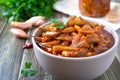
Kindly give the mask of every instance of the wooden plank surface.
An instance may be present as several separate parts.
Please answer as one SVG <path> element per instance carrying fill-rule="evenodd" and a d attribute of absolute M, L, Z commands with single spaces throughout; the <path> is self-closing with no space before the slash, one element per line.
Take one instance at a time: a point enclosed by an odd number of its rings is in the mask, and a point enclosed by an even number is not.
<path fill-rule="evenodd" d="M 1 18 L 0 21 L 0 34 L 2 34 L 2 32 L 3 32 L 5 27 L 7 23 L 7 19 L 6 21 L 3 21 Z"/>
<path fill-rule="evenodd" d="M 18 74 L 20 67 L 22 57 L 23 53 L 23 50 L 21 46 L 25 43 L 25 40 L 22 40 L 14 37 L 10 32 L 10 28 L 9 24 L 7 24 L 4 30 L 0 36 L 0 46 L 3 46 L 1 47 L 0 48 L 0 80 L 17 80 L 18 76 Z"/>
<path fill-rule="evenodd" d="M 119 43 L 117 51 L 117 55 L 116 56 L 120 62 L 120 35 L 118 35 L 119 39 Z M 120 29 L 116 31 L 118 32 L 116 33 L 120 34 Z"/>

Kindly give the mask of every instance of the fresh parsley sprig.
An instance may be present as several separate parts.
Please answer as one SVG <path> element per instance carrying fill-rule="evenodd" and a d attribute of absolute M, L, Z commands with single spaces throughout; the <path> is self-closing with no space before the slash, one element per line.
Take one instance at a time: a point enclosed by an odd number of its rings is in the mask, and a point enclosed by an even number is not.
<path fill-rule="evenodd" d="M 36 73 L 36 71 L 32 69 L 31 70 L 32 64 L 33 63 L 27 62 L 26 62 L 23 69 L 21 70 L 21 74 L 26 77 L 26 76 L 31 75 L 35 75 Z"/>
<path fill-rule="evenodd" d="M 50 18 L 53 14 L 54 12 L 53 7 L 54 3 L 58 1 L 59 0 L 36 0 L 38 1 L 34 0 L 0 0 L 0 6 L 2 9 L 2 16 L 3 16 L 9 19 L 9 21 L 24 21 L 30 18 L 30 17 L 37 16 L 43 16 L 47 18 Z"/>
<path fill-rule="evenodd" d="M 56 24 L 57 26 L 57 28 L 65 28 L 66 26 L 67 21 L 68 19 L 64 17 L 61 19 L 61 21 L 58 19 L 51 19 L 51 22 Z"/>

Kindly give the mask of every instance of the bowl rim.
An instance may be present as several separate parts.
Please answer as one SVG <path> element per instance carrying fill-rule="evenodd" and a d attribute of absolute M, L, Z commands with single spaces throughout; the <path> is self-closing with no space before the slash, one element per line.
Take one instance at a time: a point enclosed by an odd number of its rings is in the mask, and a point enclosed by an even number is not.
<path fill-rule="evenodd" d="M 101 57 L 110 53 L 110 51 L 111 51 L 115 48 L 117 47 L 119 40 L 118 36 L 115 30 L 113 29 L 109 26 L 105 24 L 102 24 L 105 26 L 105 30 L 109 31 L 107 32 L 113 32 L 111 33 L 114 39 L 114 43 L 112 47 L 106 51 L 102 53 L 92 56 L 88 57 L 66 57 L 58 56 L 51 54 L 47 52 L 42 49 L 37 45 L 35 40 L 34 37 L 32 37 L 32 39 L 33 47 L 34 47 L 42 53 L 39 54 L 43 54 L 50 57 L 59 59 L 70 60 L 83 60 L 94 59 L 100 57 Z M 35 36 L 39 29 L 37 28 L 33 33 L 33 35 L 32 36 Z M 42 25 L 40 26 L 44 26 L 50 23 L 51 22 L 47 22 Z M 98 21 L 97 23 L 99 23 Z M 95 20 L 95 22 L 96 22 L 96 21 Z M 101 23 L 100 22 L 100 24 L 101 24 Z"/>

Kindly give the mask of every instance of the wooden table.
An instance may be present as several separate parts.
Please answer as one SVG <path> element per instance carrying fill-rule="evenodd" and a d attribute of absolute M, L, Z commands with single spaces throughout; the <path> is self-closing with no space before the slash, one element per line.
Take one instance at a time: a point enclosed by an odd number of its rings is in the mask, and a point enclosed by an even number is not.
<path fill-rule="evenodd" d="M 38 64 L 35 56 L 33 50 L 33 48 L 29 49 L 23 49 L 22 46 L 26 43 L 31 42 L 31 39 L 26 39 L 28 40 L 22 39 L 20 39 L 15 37 L 10 33 L 10 29 L 11 27 L 8 22 L 5 21 L 0 18 L 0 30 L 2 26 L 6 26 L 5 27 L 1 35 L 0 36 L 0 47 L 1 45 L 0 50 L 0 80 L 57 80 L 49 74 L 43 71 L 39 65 Z M 96 79 L 97 80 L 120 80 L 120 61 L 119 63 L 120 57 L 120 46 L 118 46 L 118 49 L 116 57 L 113 63 L 109 69 L 101 76 Z M 32 68 L 36 70 L 37 72 L 37 74 L 33 76 L 31 76 L 25 77 L 20 74 L 21 67 L 22 69 L 23 67 L 25 62 L 31 62 L 32 64 Z M 56 12 L 55 13 L 54 18 L 60 18 L 64 15 L 62 13 Z M 28 35 L 32 35 L 33 32 L 35 28 L 27 31 L 25 32 L 28 32 Z M 120 38 L 120 30 L 117 30 L 117 32 Z M 120 2 L 119 0 L 115 0 L 113 1 L 118 1 Z M 66 16 L 65 14 L 64 16 Z"/>

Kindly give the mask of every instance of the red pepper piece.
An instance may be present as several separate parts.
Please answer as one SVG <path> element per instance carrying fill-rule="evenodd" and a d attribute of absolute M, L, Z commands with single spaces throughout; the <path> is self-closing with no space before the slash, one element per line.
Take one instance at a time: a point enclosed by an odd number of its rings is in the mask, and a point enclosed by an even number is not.
<path fill-rule="evenodd" d="M 28 43 L 22 46 L 23 49 L 28 49 L 33 47 L 33 43 L 31 42 Z"/>

